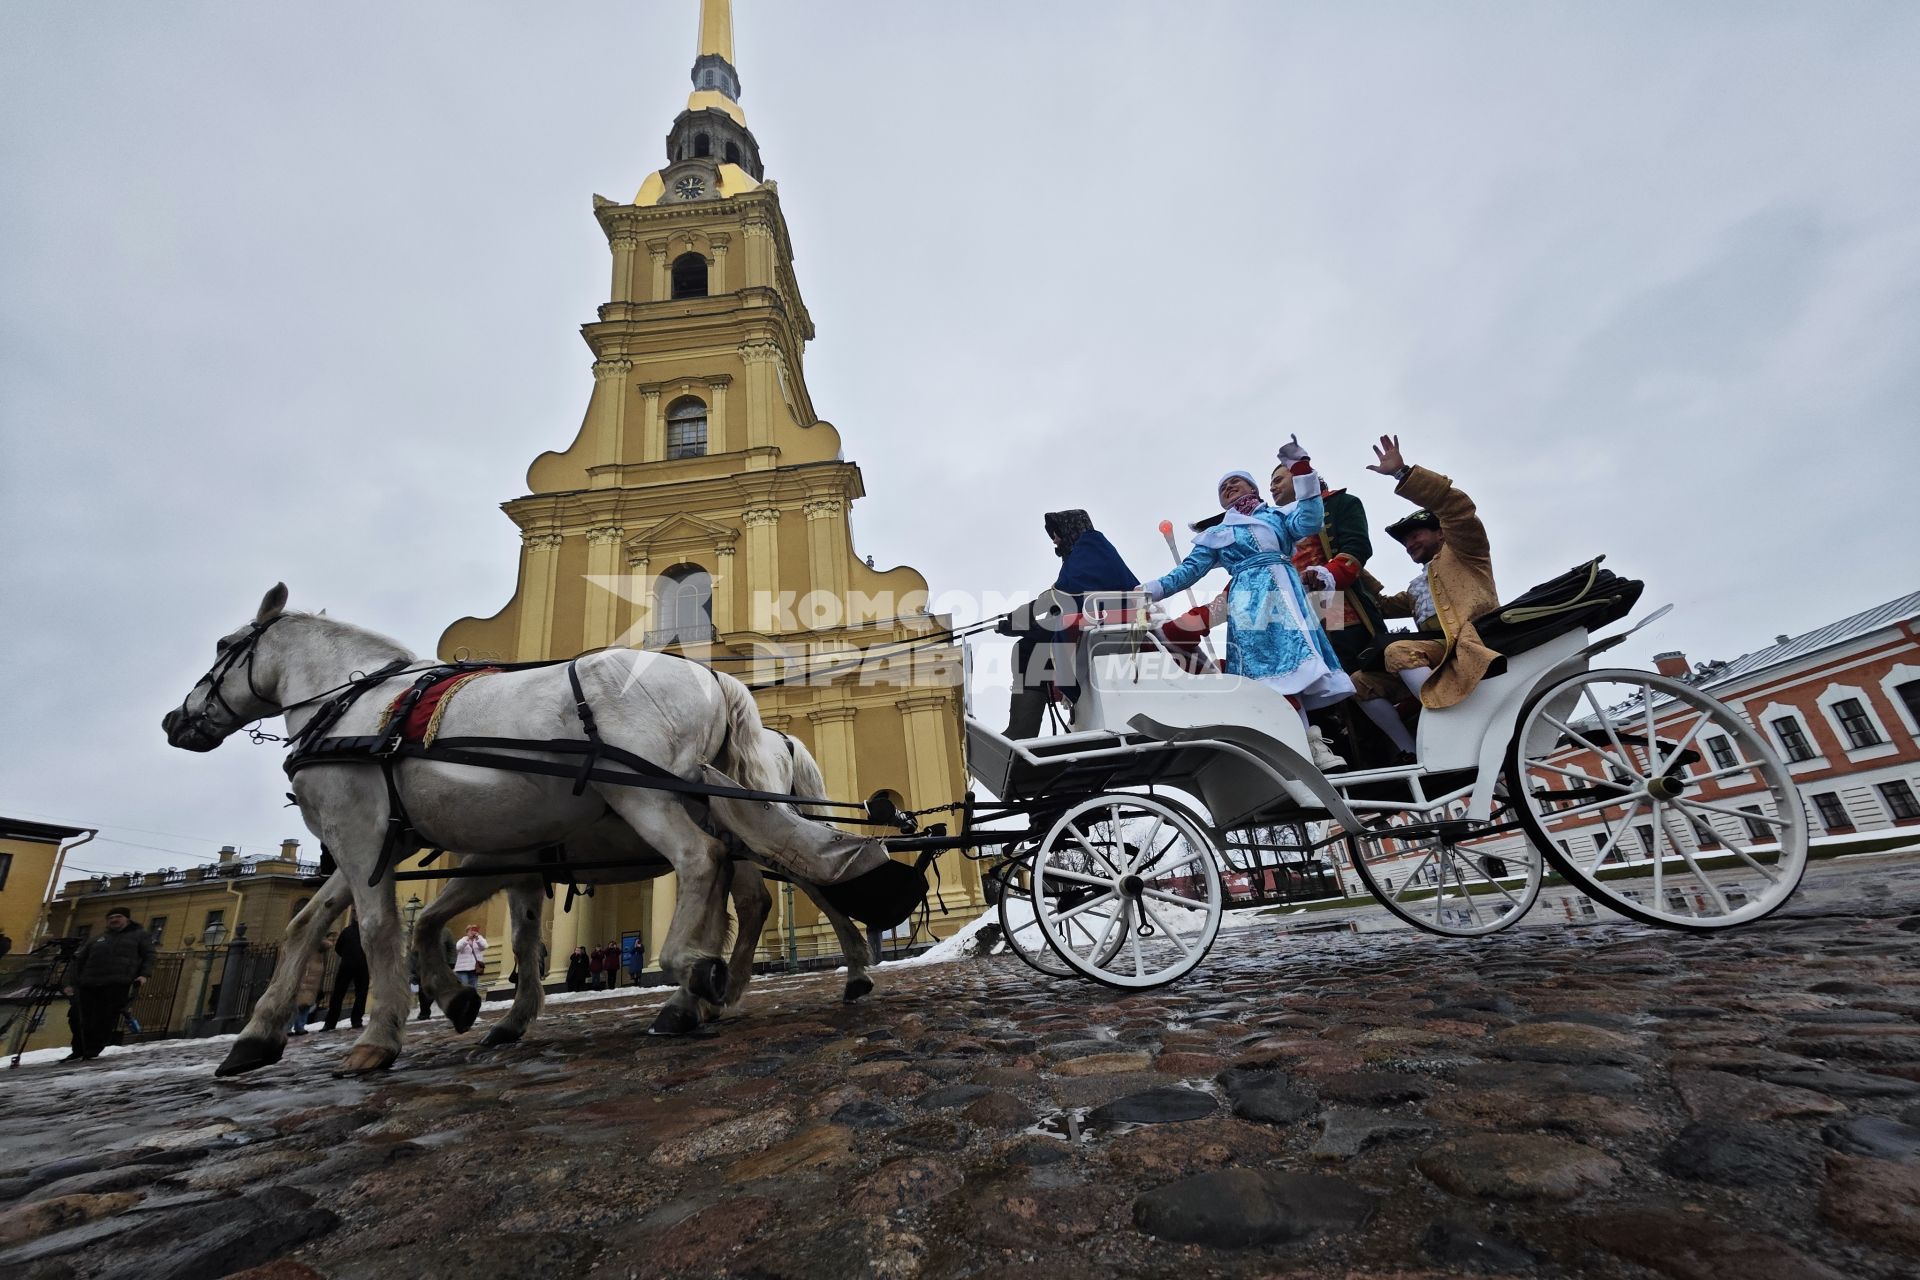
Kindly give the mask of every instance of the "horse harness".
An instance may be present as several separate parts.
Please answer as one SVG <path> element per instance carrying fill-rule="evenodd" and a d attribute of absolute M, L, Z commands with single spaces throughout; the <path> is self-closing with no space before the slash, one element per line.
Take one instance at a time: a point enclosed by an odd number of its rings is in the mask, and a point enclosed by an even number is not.
<path fill-rule="evenodd" d="M 410 817 L 396 780 L 396 768 L 401 760 L 415 759 L 572 779 L 572 795 L 582 795 L 590 781 L 678 793 L 684 802 L 713 797 L 786 804 L 820 800 L 683 778 L 632 752 L 604 742 L 579 677 L 576 657 L 565 664 L 583 739 L 536 740 L 486 736 L 438 736 L 430 742 L 408 738 L 407 718 L 433 686 L 459 675 L 553 664 L 533 663 L 505 667 L 479 662 L 444 663 L 415 673 L 412 684 L 393 702 L 384 729 L 374 734 L 327 736 L 328 732 L 367 691 L 406 669 L 402 659 L 355 681 L 321 704 L 313 718 L 288 740 L 291 753 L 283 766 L 290 778 L 303 769 L 324 764 L 378 765 L 381 769 L 390 809 L 380 853 L 367 883 L 376 887 L 406 849 L 436 846 Z M 538 752 L 579 758 L 577 764 L 530 758 L 501 752 Z M 724 736 L 718 755 L 724 755 L 730 738 Z M 558 850 L 542 850 L 543 863 Z M 555 873 L 565 870 L 563 859 L 554 866 Z"/>

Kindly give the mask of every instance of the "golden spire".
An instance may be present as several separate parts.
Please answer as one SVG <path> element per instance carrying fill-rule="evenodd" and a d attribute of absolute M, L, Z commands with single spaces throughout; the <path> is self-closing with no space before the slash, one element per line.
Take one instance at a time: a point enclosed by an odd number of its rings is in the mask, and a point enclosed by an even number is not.
<path fill-rule="evenodd" d="M 702 0 L 698 51 L 692 74 L 695 90 L 688 96 L 688 110 L 718 109 L 744 127 L 746 123 L 744 113 L 738 104 L 740 85 L 732 60 L 733 41 L 730 0 Z"/>
<path fill-rule="evenodd" d="M 716 55 L 731 64 L 733 60 L 733 38 L 730 0 L 702 0 L 698 55 Z"/>

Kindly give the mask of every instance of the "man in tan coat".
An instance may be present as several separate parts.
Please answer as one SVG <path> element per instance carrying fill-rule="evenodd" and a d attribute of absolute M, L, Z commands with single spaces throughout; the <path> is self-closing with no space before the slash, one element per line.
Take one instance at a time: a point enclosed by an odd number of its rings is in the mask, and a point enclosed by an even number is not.
<path fill-rule="evenodd" d="M 1384 654 L 1387 671 L 1399 674 L 1426 707 L 1438 709 L 1458 704 L 1476 686 L 1499 656 L 1481 641 L 1472 621 L 1499 606 L 1488 538 L 1472 500 L 1445 476 L 1404 462 L 1397 437 L 1383 436 L 1375 450 L 1377 462 L 1367 468 L 1397 480 L 1396 493 L 1424 509 L 1388 527 L 1423 571 L 1405 592 L 1380 597 L 1383 615 L 1413 618 L 1422 629 L 1442 632 L 1442 640 L 1401 640 L 1389 644 Z"/>

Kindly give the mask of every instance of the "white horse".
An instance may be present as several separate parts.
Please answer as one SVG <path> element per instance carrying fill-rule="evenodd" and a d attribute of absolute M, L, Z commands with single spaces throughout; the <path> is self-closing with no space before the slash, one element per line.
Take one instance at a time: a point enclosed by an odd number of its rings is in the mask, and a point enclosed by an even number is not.
<path fill-rule="evenodd" d="M 679 890 L 660 961 L 681 986 L 655 1024 L 664 1033 L 697 1026 L 699 1001 L 726 998 L 724 885 L 729 856 L 721 841 L 696 823 L 679 794 L 653 788 L 588 780 L 577 795 L 567 778 L 405 757 L 393 765 L 394 786 L 414 828 L 432 843 L 477 858 L 527 859 L 543 847 L 564 844 L 612 814 L 670 862 Z M 585 655 L 572 664 L 502 672 L 471 682 L 443 714 L 442 734 L 541 741 L 584 739 L 568 672 L 575 669 L 605 745 L 632 754 L 682 779 L 770 792 L 778 777 L 751 694 L 738 680 L 667 655 L 613 649 Z M 425 666 L 396 642 L 334 619 L 285 611 L 286 587 L 279 583 L 265 595 L 253 621 L 217 642 L 215 664 L 162 721 L 169 743 L 184 749 L 209 752 L 246 723 L 285 712 L 290 735 L 298 738 L 330 694 L 395 663 L 411 668 L 372 682 L 327 731 L 334 736 L 374 735 L 389 704 Z M 401 929 L 386 852 L 389 803 L 386 780 L 370 760 L 317 763 L 294 774 L 292 787 L 304 819 L 347 878 L 373 980 L 373 1015 L 335 1073 L 349 1075 L 387 1068 L 398 1056 L 409 1008 Z M 799 818 L 763 802 L 709 797 L 713 817 L 762 858 L 821 883 L 839 882 L 889 863 L 883 846 Z M 221 1067 L 240 1070 L 278 1060 L 284 1046 L 284 1024 L 263 1031 L 251 1022 Z M 290 942 L 300 954 L 312 950 L 327 921 L 309 906 L 294 923 Z M 511 754 L 529 761 L 577 766 L 580 757 L 529 747 Z"/>
<path fill-rule="evenodd" d="M 509 896 L 509 920 L 517 979 L 514 1000 L 506 1015 L 491 1025 L 480 1043 L 487 1047 L 518 1042 L 541 1012 L 545 997 L 540 922 L 545 889 L 539 876 L 509 874 L 455 878 L 419 913 L 412 943 L 422 991 L 439 1006 L 457 1031 L 467 1031 L 477 1015 L 481 1003 L 471 990 L 459 985 L 435 940 L 451 920 L 504 890 Z M 646 847 L 625 824 L 609 816 L 568 841 L 563 851 L 568 861 L 623 860 L 630 866 L 568 872 L 570 882 L 583 885 L 629 883 L 665 875 L 671 868 L 661 856 Z M 751 977 L 753 960 L 772 902 L 758 866 L 736 860 L 729 888 L 737 923 L 725 998 L 719 1007 L 703 1000 L 701 1014 L 710 1017 L 740 1001 Z M 850 1004 L 872 991 L 870 946 L 859 926 L 808 882 L 795 881 L 832 925 L 849 970 L 842 998 Z M 826 783 L 805 744 L 766 728 L 768 751 L 781 773 L 773 789 L 802 797 L 824 796 Z M 280 1002 L 271 987 L 257 1002 L 244 1036 L 251 1039 L 268 1038 L 288 1021 L 293 992 L 291 984 Z M 349 905 L 350 887 L 343 872 L 335 871 L 308 905 L 324 928 Z M 295 952 L 296 938 L 307 932 L 298 919 L 290 925 L 275 973 L 299 973 L 307 953 Z M 264 1063 L 248 1061 L 219 1069 L 228 1076 Z"/>
<path fill-rule="evenodd" d="M 544 887 L 538 876 L 457 877 L 421 911 L 415 925 L 414 951 L 422 990 L 444 1009 L 459 1031 L 471 1024 L 456 1011 L 461 991 L 438 945 L 430 945 L 449 921 L 503 890 L 508 892 L 515 964 L 519 975 L 512 1007 L 482 1038 L 487 1046 L 518 1042 L 544 1005 L 539 929 Z M 607 817 L 567 842 L 564 853 L 568 861 L 621 861 L 629 865 L 568 873 L 573 883 L 595 886 L 636 882 L 663 875 L 671 868 L 624 824 Z M 751 978 L 753 961 L 772 903 L 760 870 L 749 862 L 735 861 L 729 887 L 737 921 L 724 1000 L 702 1003 L 701 1014 L 707 1019 L 740 1002 Z M 809 882 L 796 878 L 793 883 L 813 901 L 833 927 L 849 970 L 842 996 L 848 1004 L 871 992 L 871 947 L 859 926 Z M 774 759 L 778 779 L 771 789 L 803 797 L 824 796 L 825 784 L 817 763 L 802 743 L 765 728 L 767 754 Z M 691 1030 L 683 1011 L 675 1010 L 676 1030 Z"/>

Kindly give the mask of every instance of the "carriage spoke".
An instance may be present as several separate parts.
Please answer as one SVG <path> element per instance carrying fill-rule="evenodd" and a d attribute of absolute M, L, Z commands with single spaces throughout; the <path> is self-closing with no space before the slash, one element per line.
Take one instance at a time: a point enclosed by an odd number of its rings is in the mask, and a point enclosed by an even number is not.
<path fill-rule="evenodd" d="M 1139 928 L 1130 922 L 1127 927 L 1131 943 L 1135 978 L 1143 977 L 1145 972 Z M 1123 917 L 1130 917 L 1132 904 L 1128 903 L 1123 908 Z"/>
<path fill-rule="evenodd" d="M 1180 841 L 1183 837 L 1182 833 L 1176 828 L 1165 844 L 1150 858 L 1146 859 L 1134 868 L 1136 874 L 1142 874 L 1155 867 L 1159 860 L 1172 846 Z M 1175 867 L 1187 865 L 1185 863 L 1178 863 Z"/>
<path fill-rule="evenodd" d="M 1703 710 L 1685 736 L 1681 738 L 1672 751 L 1662 758 L 1657 772 L 1663 776 L 1671 772 L 1680 757 L 1710 722 L 1710 717 Z"/>
<path fill-rule="evenodd" d="M 1773 883 L 1779 883 L 1779 872 L 1756 860 L 1745 847 L 1735 841 L 1718 836 L 1704 820 L 1695 815 L 1686 812 L 1690 802 L 1676 800 L 1675 804 L 1693 826 L 1697 834 L 1704 832 L 1711 835 L 1730 852 Z"/>
<path fill-rule="evenodd" d="M 1136 872 L 1143 871 L 1147 865 L 1152 864 L 1141 861 L 1145 854 L 1145 850 L 1151 848 L 1154 839 L 1166 824 L 1164 816 L 1157 815 L 1154 824 L 1140 842 L 1141 857 L 1128 861 L 1128 870 Z M 1153 859 L 1157 860 L 1158 854 Z"/>
<path fill-rule="evenodd" d="M 1741 760 L 1732 765 L 1693 777 L 1689 781 L 1694 785 L 1702 785 L 1713 782 L 1741 773 L 1751 773 L 1760 768 L 1757 762 Z"/>
<path fill-rule="evenodd" d="M 1192 910 L 1196 904 L 1196 899 L 1186 898 L 1160 890 L 1143 886 L 1141 893 L 1142 897 Z"/>
<path fill-rule="evenodd" d="M 1076 843 L 1092 858 L 1106 868 L 1111 875 L 1118 877 L 1121 873 L 1112 863 L 1089 842 L 1086 836 L 1077 826 L 1070 824 L 1067 829 Z"/>
<path fill-rule="evenodd" d="M 1583 693 L 1588 703 L 1593 709 L 1597 719 L 1605 730 L 1608 738 L 1618 752 L 1624 766 L 1631 772 L 1635 771 L 1635 759 L 1615 728 L 1612 719 L 1601 705 L 1593 691 L 1593 685 L 1583 685 Z"/>
<path fill-rule="evenodd" d="M 1614 753 L 1594 743 L 1584 735 L 1551 715 L 1542 712 L 1542 720 L 1561 731 L 1580 745 L 1593 752 L 1603 761 L 1615 760 Z M 1627 756 L 1623 765 L 1630 773 L 1634 771 L 1632 758 Z M 1613 732 L 1609 723 L 1609 733 Z"/>
<path fill-rule="evenodd" d="M 1433 861 L 1436 849 L 1430 846 L 1421 859 L 1407 874 L 1401 888 L 1394 896 L 1396 900 L 1402 900 L 1408 889 L 1414 886 L 1422 870 Z"/>
<path fill-rule="evenodd" d="M 1684 806 L 1709 811 L 1742 820 L 1756 820 L 1777 828 L 1785 828 L 1791 825 L 1790 821 L 1779 816 L 1752 812 L 1697 799 L 1676 799 L 1675 802 Z"/>
<path fill-rule="evenodd" d="M 1048 877 L 1104 888 L 1111 888 L 1113 884 L 1112 878 L 1104 878 L 1075 871 L 1060 867 L 1050 867 L 1047 872 Z"/>
<path fill-rule="evenodd" d="M 1489 873 L 1483 878 L 1516 909 L 1520 906 L 1519 901 L 1507 887 L 1501 883 L 1499 879 Z"/>
<path fill-rule="evenodd" d="M 1183 959 L 1192 957 L 1192 951 L 1175 931 L 1171 930 L 1153 909 L 1143 901 L 1139 904 L 1142 911 L 1168 940 L 1172 941 L 1179 950 Z"/>
<path fill-rule="evenodd" d="M 1646 776 L 1650 778 L 1662 774 L 1664 770 L 1656 768 L 1656 751 L 1658 744 L 1656 725 L 1653 709 L 1653 689 L 1642 686 L 1642 703 L 1645 725 L 1645 738 L 1643 746 L 1645 760 Z"/>
<path fill-rule="evenodd" d="M 1597 786 L 1615 786 L 1611 779 L 1598 778 L 1581 770 L 1552 764 L 1544 760 L 1536 760 L 1529 763 L 1529 768 L 1544 769 L 1577 781 Z"/>
<path fill-rule="evenodd" d="M 1651 852 L 1653 893 L 1655 902 L 1662 901 L 1664 859 L 1661 854 L 1661 839 L 1666 833 L 1663 806 L 1660 800 L 1654 799 L 1651 806 L 1651 815 L 1653 824 L 1654 838 Z M 1678 849 L 1678 842 L 1674 841 L 1675 848 Z"/>
<path fill-rule="evenodd" d="M 1719 886 L 1706 875 L 1692 856 L 1683 849 L 1679 849 L 1680 856 L 1686 862 L 1694 877 L 1707 891 L 1722 915 L 1730 915 L 1732 910 Z"/>
<path fill-rule="evenodd" d="M 1606 858 L 1619 844 L 1621 836 L 1628 830 L 1633 820 L 1645 806 L 1645 797 L 1635 799 L 1620 820 L 1618 828 L 1608 825 L 1608 838 L 1597 848 L 1594 860 L 1587 865 L 1589 874 L 1596 873 Z"/>
<path fill-rule="evenodd" d="M 1115 926 L 1123 920 L 1126 914 L 1124 908 L 1108 918 L 1107 922 L 1094 949 L 1087 954 L 1096 961 L 1107 955 L 1107 944 L 1113 933 Z"/>
<path fill-rule="evenodd" d="M 1469 917 L 1476 924 L 1480 924 L 1481 918 L 1475 896 L 1470 892 L 1460 871 L 1459 863 L 1464 857 L 1457 850 L 1451 861 L 1453 874 L 1456 886 L 1459 890 Z"/>
<path fill-rule="evenodd" d="M 1118 898 L 1117 892 L 1110 891 L 1105 894 L 1075 906 L 1057 914 L 1053 917 L 1056 923 L 1063 922 L 1073 919 L 1094 907 Z"/>
<path fill-rule="evenodd" d="M 1190 865 L 1201 860 L 1204 855 L 1201 851 L 1193 850 L 1178 861 L 1162 867 L 1153 868 L 1156 877 L 1165 877 Z"/>
<path fill-rule="evenodd" d="M 1623 790 L 1620 795 L 1583 802 L 1570 808 L 1554 810 L 1546 816 L 1553 819 L 1565 818 L 1598 809 L 1602 810 L 1627 804 L 1634 793 Z"/>

